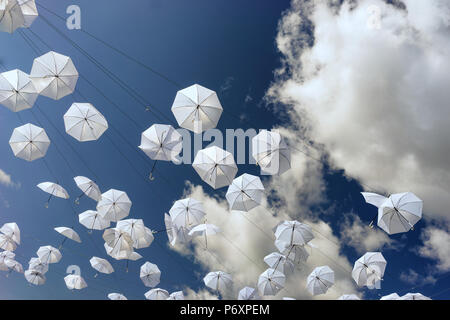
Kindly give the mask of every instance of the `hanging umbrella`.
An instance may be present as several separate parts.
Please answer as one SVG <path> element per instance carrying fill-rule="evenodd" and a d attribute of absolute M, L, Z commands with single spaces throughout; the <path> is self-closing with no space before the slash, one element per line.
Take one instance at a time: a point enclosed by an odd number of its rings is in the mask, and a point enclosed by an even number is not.
<path fill-rule="evenodd" d="M 260 296 L 273 296 L 277 294 L 280 290 L 284 288 L 285 282 L 285 275 L 279 271 L 270 268 L 265 271 L 259 276 L 257 285 Z"/>
<path fill-rule="evenodd" d="M 89 261 L 92 267 L 93 268 L 99 272 L 102 273 L 106 274 L 110 274 L 115 271 L 114 270 L 111 264 L 105 259 L 93 256 Z"/>
<path fill-rule="evenodd" d="M 115 250 L 106 243 L 104 245 L 106 251 L 108 255 L 117 260 L 127 260 L 136 261 L 142 258 L 142 256 L 138 253 L 128 249 L 116 250 Z"/>
<path fill-rule="evenodd" d="M 277 132 L 262 130 L 256 136 L 252 138 L 252 155 L 256 162 L 261 168 L 262 173 L 266 175 L 280 175 L 290 169 L 290 151 L 280 134 Z"/>
<path fill-rule="evenodd" d="M 220 228 L 212 224 L 201 224 L 194 227 L 189 231 L 188 235 L 192 237 L 200 236 L 204 236 L 205 238 L 205 242 L 207 248 L 207 236 L 215 235 L 216 234 L 220 232 L 221 232 Z"/>
<path fill-rule="evenodd" d="M 145 293 L 145 296 L 147 300 L 166 300 L 169 298 L 169 294 L 166 290 L 158 288 L 154 288 L 156 289 L 152 289 Z"/>
<path fill-rule="evenodd" d="M 184 295 L 182 291 L 178 291 L 171 293 L 167 299 L 168 300 L 185 300 L 185 299 Z"/>
<path fill-rule="evenodd" d="M 362 300 L 359 297 L 354 294 L 345 294 L 341 296 L 336 300 Z"/>
<path fill-rule="evenodd" d="M 378 226 L 390 235 L 409 231 L 409 230 L 413 229 L 414 225 L 421 219 L 422 215 L 423 201 L 411 192 L 392 194 L 381 206 L 378 210 Z"/>
<path fill-rule="evenodd" d="M 326 266 L 321 266 L 315 268 L 312 272 L 307 278 L 307 289 L 312 295 L 316 295 L 325 294 L 330 287 L 334 284 L 334 271 L 330 267 Z"/>
<path fill-rule="evenodd" d="M 50 141 L 44 129 L 28 123 L 22 126 L 15 128 L 13 132 L 9 141 L 10 146 L 15 156 L 24 160 L 31 161 L 44 157 L 47 151 L 50 144 Z"/>
<path fill-rule="evenodd" d="M 133 252 L 133 242 L 130 236 L 126 233 L 116 228 L 111 228 L 106 230 L 105 230 L 103 234 L 103 238 L 105 242 L 112 250 L 108 253 L 112 255 L 117 254 L 122 251 Z"/>
<path fill-rule="evenodd" d="M 160 270 L 156 264 L 153 264 L 149 262 L 146 262 L 141 266 L 140 271 L 140 277 L 142 281 L 146 287 L 153 287 L 157 286 L 160 282 L 161 271 Z"/>
<path fill-rule="evenodd" d="M 41 261 L 47 263 L 45 264 L 57 263 L 61 260 L 62 256 L 59 250 L 53 247 L 48 245 L 49 246 L 42 246 L 38 249 L 37 254 L 39 258 Z"/>
<path fill-rule="evenodd" d="M 20 230 L 18 226 L 15 222 L 11 222 L 13 223 L 6 223 L 0 228 L 0 232 L 4 234 L 4 235 L 8 237 L 12 240 L 18 245 L 20 245 L 21 238 L 20 234 Z"/>
<path fill-rule="evenodd" d="M 70 198 L 66 190 L 61 186 L 56 183 L 48 182 L 44 182 L 39 184 L 36 186 L 45 192 L 50 194 L 50 195 L 45 205 L 48 208 L 49 203 L 53 196 L 65 199 L 66 199 Z"/>
<path fill-rule="evenodd" d="M 108 296 L 109 299 L 112 300 L 128 300 L 125 296 L 119 293 L 109 293 Z"/>
<path fill-rule="evenodd" d="M 244 174 L 233 180 L 228 189 L 226 196 L 228 202 L 230 206 L 230 210 L 244 211 L 247 212 L 261 204 L 262 199 L 264 192 L 264 187 L 259 177 L 248 174 Z"/>
<path fill-rule="evenodd" d="M 378 208 L 382 206 L 382 205 L 388 198 L 382 195 L 380 195 L 375 193 L 365 192 L 361 192 L 366 202 L 375 206 Z"/>
<path fill-rule="evenodd" d="M 78 176 L 73 178 L 77 186 L 82 192 L 82 193 L 75 201 L 76 204 L 79 204 L 79 201 L 81 197 L 85 195 L 94 200 L 98 202 L 100 200 L 101 196 L 101 192 L 97 184 L 93 181 L 86 177 L 82 176 Z"/>
<path fill-rule="evenodd" d="M 223 109 L 217 96 L 216 92 L 196 84 L 191 86 L 177 92 L 176 96 L 171 109 L 180 127 L 193 131 L 195 133 L 200 133 L 206 130 L 211 129 L 216 127 L 222 113 Z"/>
<path fill-rule="evenodd" d="M 58 100 L 74 92 L 79 75 L 70 57 L 51 51 L 34 60 L 30 76 L 39 94 L 55 100 Z"/>
<path fill-rule="evenodd" d="M 39 271 L 31 270 L 26 270 L 24 273 L 26 280 L 30 283 L 34 285 L 42 285 L 46 282 L 46 278 L 44 274 L 37 272 Z"/>
<path fill-rule="evenodd" d="M 152 231 L 145 226 L 142 219 L 128 219 L 122 220 L 117 222 L 116 228 L 125 232 L 130 236 L 133 242 L 133 247 L 137 249 L 149 247 L 152 242 L 154 238 Z"/>
<path fill-rule="evenodd" d="M 9 260 L 14 260 L 15 256 L 16 255 L 12 252 L 7 250 L 0 252 L 0 270 L 3 271 L 8 271 L 9 268 L 8 267 L 5 263 Z"/>
<path fill-rule="evenodd" d="M 352 272 L 352 276 L 358 286 L 374 286 L 376 282 L 381 281 L 385 271 L 387 263 L 383 256 L 380 252 L 368 252 L 356 261 Z"/>
<path fill-rule="evenodd" d="M 81 243 L 81 240 L 77 232 L 70 228 L 66 227 L 57 227 L 53 229 L 65 237 L 65 238 L 62 244 L 61 243 L 61 247 L 62 245 L 67 238 L 79 243 Z"/>
<path fill-rule="evenodd" d="M 186 243 L 190 241 L 192 237 L 188 235 L 190 230 L 189 228 L 182 227 L 178 227 L 173 224 L 171 216 L 166 213 L 165 212 L 164 219 L 166 228 L 165 230 L 167 234 L 169 241 L 169 243 L 173 246 L 175 246 L 177 242 L 178 243 Z"/>
<path fill-rule="evenodd" d="M 9 0 L 5 1 L 0 1 L 0 31 L 4 32 L 13 33 L 17 29 L 24 26 L 25 20 L 22 10 L 17 0 Z"/>
<path fill-rule="evenodd" d="M 103 230 L 110 227 L 110 221 L 108 220 L 103 219 L 97 211 L 92 210 L 88 210 L 78 215 L 79 216 L 79 220 L 80 224 L 81 224 L 90 230 Z"/>
<path fill-rule="evenodd" d="M 258 294 L 257 290 L 254 288 L 249 287 L 245 287 L 239 291 L 237 300 L 259 300 L 261 299 Z"/>
<path fill-rule="evenodd" d="M 146 153 L 152 160 L 175 161 L 182 148 L 182 137 L 171 125 L 155 124 L 142 133 L 140 149 Z"/>
<path fill-rule="evenodd" d="M 430 298 L 425 296 L 420 293 L 408 293 L 403 296 L 402 296 L 397 300 L 433 300 Z"/>
<path fill-rule="evenodd" d="M 18 0 L 18 3 L 21 9 L 23 16 L 24 20 L 23 27 L 27 28 L 31 26 L 31 25 L 38 16 L 38 11 L 36 5 L 35 0 Z"/>
<path fill-rule="evenodd" d="M 275 236 L 278 241 L 284 242 L 290 245 L 305 245 L 314 238 L 311 227 L 305 224 L 301 223 L 297 221 L 284 221 L 276 227 Z"/>
<path fill-rule="evenodd" d="M 380 300 L 399 300 L 400 298 L 400 297 L 397 293 L 394 293 L 387 295 L 380 298 Z"/>
<path fill-rule="evenodd" d="M 100 112 L 90 103 L 73 103 L 64 116 L 65 129 L 67 133 L 79 141 L 82 142 L 98 140 L 101 136 L 108 128 L 108 122 Z"/>
<path fill-rule="evenodd" d="M 211 272 L 206 275 L 203 280 L 206 286 L 214 290 L 219 291 L 232 286 L 232 278 L 230 274 L 221 271 L 217 271 L 215 272 Z"/>
<path fill-rule="evenodd" d="M 295 267 L 294 266 L 293 262 L 285 256 L 277 252 L 274 252 L 264 257 L 264 262 L 270 267 L 268 268 L 274 269 L 284 274 L 292 273 Z"/>
<path fill-rule="evenodd" d="M 27 74 L 17 69 L 0 74 L 0 103 L 12 111 L 17 112 L 27 109 L 32 108 L 38 96 L 36 89 L 33 83 Z"/>
<path fill-rule="evenodd" d="M 64 280 L 68 289 L 71 290 L 80 290 L 87 287 L 87 285 L 85 281 L 80 275 L 70 274 L 65 277 Z"/>
<path fill-rule="evenodd" d="M 116 222 L 128 216 L 132 203 L 129 198 L 125 192 L 113 189 L 110 190 L 102 194 L 100 200 L 97 205 L 97 210 L 101 217 L 107 220 L 111 221 Z"/>
<path fill-rule="evenodd" d="M 22 264 L 21 264 L 15 260 L 11 259 L 6 259 L 4 263 L 11 271 L 14 271 L 18 273 L 24 273 L 23 267 Z"/>
<path fill-rule="evenodd" d="M 39 258 L 34 257 L 30 259 L 29 264 L 29 268 L 27 269 L 35 271 L 39 273 L 44 274 L 48 272 L 49 266 L 47 263 L 42 262 Z"/>
<path fill-rule="evenodd" d="M 231 184 L 238 170 L 232 154 L 222 149 L 214 146 L 200 150 L 197 154 L 192 165 L 201 178 L 205 182 L 215 189 L 227 186 Z"/>
<path fill-rule="evenodd" d="M 2 234 L 0 234 L 0 248 L 7 251 L 12 251 L 16 250 L 17 246 L 17 245 L 12 238 L 6 235 Z"/>
<path fill-rule="evenodd" d="M 192 198 L 186 198 L 181 200 L 177 200 L 170 209 L 169 214 L 172 220 L 173 225 L 180 228 L 181 227 L 189 228 L 189 227 L 197 225 L 201 223 L 201 221 L 205 215 L 204 209 L 202 203 Z"/>
<path fill-rule="evenodd" d="M 308 252 L 303 245 L 289 245 L 289 244 L 282 241 L 276 240 L 275 245 L 281 253 L 285 256 L 290 260 L 297 264 L 306 262 L 309 256 Z"/>

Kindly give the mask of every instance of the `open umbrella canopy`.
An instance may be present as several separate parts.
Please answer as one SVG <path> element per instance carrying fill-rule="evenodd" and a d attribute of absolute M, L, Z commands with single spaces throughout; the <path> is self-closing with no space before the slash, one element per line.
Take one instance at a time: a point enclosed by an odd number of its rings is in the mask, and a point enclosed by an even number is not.
<path fill-rule="evenodd" d="M 147 300 L 167 300 L 169 297 L 169 292 L 163 289 L 157 288 L 153 289 L 152 289 L 145 293 L 145 296 Z"/>
<path fill-rule="evenodd" d="M 2 234 L 0 234 L 0 249 L 2 249 L 8 251 L 12 251 L 16 250 L 17 246 L 16 242 L 10 237 L 6 235 Z"/>
<path fill-rule="evenodd" d="M 402 296 L 397 300 L 433 300 L 430 298 L 425 296 L 420 293 L 408 293 L 403 296 Z"/>
<path fill-rule="evenodd" d="M 128 219 L 122 220 L 117 222 L 116 228 L 123 231 L 130 235 L 133 242 L 133 247 L 137 249 L 144 248 L 148 247 L 153 242 L 154 238 L 152 231 L 149 228 L 145 227 L 144 223 L 142 219 Z"/>
<path fill-rule="evenodd" d="M 74 92 L 79 75 L 70 57 L 51 51 L 34 60 L 30 76 L 39 94 L 55 100 L 58 100 Z"/>
<path fill-rule="evenodd" d="M 276 240 L 283 242 L 289 245 L 305 245 L 314 238 L 311 227 L 307 225 L 294 220 L 295 221 L 284 221 L 280 223 L 276 226 L 275 233 Z"/>
<path fill-rule="evenodd" d="M 146 262 L 141 266 L 140 271 L 140 277 L 142 281 L 146 287 L 153 287 L 157 286 L 160 282 L 161 271 L 160 270 L 156 264 L 153 264 L 149 262 Z"/>
<path fill-rule="evenodd" d="M 256 289 L 251 287 L 245 287 L 239 291 L 237 300 L 260 300 L 260 298 Z"/>
<path fill-rule="evenodd" d="M 280 175 L 290 169 L 290 151 L 280 134 L 277 132 L 262 130 L 256 136 L 252 138 L 252 156 L 260 167 L 264 175 Z"/>
<path fill-rule="evenodd" d="M 65 131 L 77 140 L 82 142 L 98 140 L 101 136 L 108 128 L 108 123 L 104 116 L 90 103 L 73 103 L 64 116 Z"/>
<path fill-rule="evenodd" d="M 184 295 L 182 291 L 178 291 L 171 293 L 167 299 L 168 300 L 185 300 L 185 299 Z"/>
<path fill-rule="evenodd" d="M 223 109 L 218 98 L 217 94 L 213 91 L 197 84 L 191 86 L 177 92 L 176 96 L 171 109 L 180 127 L 193 131 L 195 133 L 200 133 L 206 130 L 211 129 L 216 127 L 222 113 Z"/>
<path fill-rule="evenodd" d="M 24 273 L 24 270 L 22 264 L 13 259 L 6 259 L 4 262 L 4 263 L 9 269 L 18 273 Z"/>
<path fill-rule="evenodd" d="M 57 263 L 61 260 L 62 256 L 59 250 L 49 245 L 47 246 L 42 246 L 38 249 L 37 254 L 40 260 L 46 264 Z"/>
<path fill-rule="evenodd" d="M 243 174 L 233 180 L 228 189 L 226 196 L 228 202 L 231 210 L 234 210 L 247 212 L 256 207 L 260 205 L 264 194 L 264 187 L 259 177 L 248 174 Z"/>
<path fill-rule="evenodd" d="M 48 263 L 46 263 L 42 262 L 39 258 L 34 257 L 30 259 L 29 264 L 29 268 L 27 269 L 31 270 L 44 274 L 48 272 L 49 267 Z"/>
<path fill-rule="evenodd" d="M 374 286 L 378 281 L 382 280 L 385 270 L 387 263 L 383 256 L 380 252 L 367 252 L 355 262 L 354 267 L 352 271 L 352 276 L 358 286 Z"/>
<path fill-rule="evenodd" d="M 103 219 L 97 211 L 92 210 L 88 210 L 78 215 L 79 216 L 79 220 L 80 224 L 81 224 L 90 230 L 103 230 L 110 227 L 110 221 L 108 220 Z"/>
<path fill-rule="evenodd" d="M 13 33 L 17 29 L 25 25 L 25 18 L 21 7 L 19 4 L 19 0 L 8 0 L 6 1 L 0 1 L 0 31 L 4 32 Z"/>
<path fill-rule="evenodd" d="M 21 238 L 20 234 L 20 230 L 18 226 L 15 222 L 10 222 L 12 223 L 6 223 L 0 228 L 0 232 L 11 239 L 18 245 L 20 245 Z"/>
<path fill-rule="evenodd" d="M 24 21 L 23 27 L 27 28 L 31 26 L 31 25 L 38 16 L 38 11 L 36 5 L 35 0 L 17 0 L 21 9 L 23 15 Z"/>
<path fill-rule="evenodd" d="M 357 295 L 353 294 L 345 294 L 341 296 L 336 300 L 361 300 Z"/>
<path fill-rule="evenodd" d="M 129 249 L 115 250 L 106 243 L 105 242 L 104 247 L 108 255 L 116 260 L 127 260 L 136 261 L 142 258 L 142 256 L 138 253 Z"/>
<path fill-rule="evenodd" d="M 400 296 L 396 293 L 391 293 L 393 294 L 386 295 L 381 297 L 380 300 L 396 300 L 400 299 Z"/>
<path fill-rule="evenodd" d="M 280 290 L 284 288 L 286 278 L 284 274 L 274 269 L 270 268 L 266 270 L 259 276 L 257 285 L 260 296 L 272 296 L 277 294 Z"/>
<path fill-rule="evenodd" d="M 60 198 L 67 199 L 69 198 L 69 194 L 67 192 L 63 187 L 56 183 L 50 182 L 42 182 L 37 185 L 37 187 L 41 189 L 43 191 L 50 194 L 52 196 L 58 197 Z"/>
<path fill-rule="evenodd" d="M 131 208 L 132 203 L 128 196 L 125 192 L 113 189 L 112 189 L 102 194 L 100 200 L 97 205 L 97 210 L 103 219 L 111 221 L 116 222 L 128 216 Z"/>
<path fill-rule="evenodd" d="M 17 112 L 27 109 L 32 108 L 38 96 L 36 89 L 33 83 L 27 74 L 17 69 L 0 74 L 0 103 L 12 111 Z"/>
<path fill-rule="evenodd" d="M 12 252 L 7 250 L 0 252 L 0 270 L 3 271 L 8 271 L 9 269 L 9 268 L 6 264 L 7 261 L 10 260 L 14 260 L 15 256 L 16 255 Z"/>
<path fill-rule="evenodd" d="M 383 204 L 388 198 L 382 195 L 376 194 L 377 193 L 365 192 L 361 192 L 366 202 L 375 206 L 378 208 L 382 206 Z"/>
<path fill-rule="evenodd" d="M 182 149 L 182 136 L 170 125 L 154 124 L 142 133 L 140 149 L 146 153 L 152 160 L 172 161 L 176 161 L 176 156 L 178 156 Z"/>
<path fill-rule="evenodd" d="M 80 290 L 87 287 L 87 284 L 84 279 L 80 275 L 70 274 L 65 277 L 64 280 L 68 289 L 71 290 Z"/>
<path fill-rule="evenodd" d="M 293 262 L 285 256 L 277 252 L 274 252 L 264 257 L 264 262 L 271 268 L 281 272 L 281 273 L 286 274 L 293 272 L 294 268 L 295 268 Z"/>
<path fill-rule="evenodd" d="M 321 266 L 315 268 L 312 272 L 307 278 L 307 289 L 312 295 L 316 295 L 325 294 L 330 287 L 334 284 L 334 271 L 330 267 L 326 266 Z"/>
<path fill-rule="evenodd" d="M 114 300 L 128 300 L 123 294 L 117 293 L 109 293 L 107 297 L 109 298 L 107 299 Z"/>
<path fill-rule="evenodd" d="M 192 228 L 189 232 L 189 236 L 195 237 L 200 236 L 205 236 L 203 235 L 209 236 L 214 235 L 221 232 L 220 228 L 213 224 L 201 224 Z"/>
<path fill-rule="evenodd" d="M 22 126 L 18 127 L 14 129 L 9 142 L 11 148 L 15 156 L 22 159 L 29 161 L 33 161 L 40 158 L 44 157 L 50 145 L 50 141 L 44 129 L 29 123 Z"/>
<path fill-rule="evenodd" d="M 93 256 L 89 261 L 92 267 L 93 268 L 99 272 L 102 273 L 106 274 L 110 274 L 114 272 L 114 269 L 110 263 L 105 259 Z"/>
<path fill-rule="evenodd" d="M 126 233 L 116 228 L 111 228 L 105 230 L 103 234 L 103 238 L 108 246 L 112 250 L 107 253 L 114 255 L 118 254 L 122 251 L 131 252 L 133 251 L 133 242 L 130 236 Z"/>
<path fill-rule="evenodd" d="M 206 275 L 203 280 L 206 286 L 214 290 L 220 291 L 225 289 L 231 287 L 232 283 L 232 278 L 230 274 L 221 271 L 217 271 L 215 272 L 211 272 Z"/>
<path fill-rule="evenodd" d="M 95 182 L 88 178 L 83 176 L 75 176 L 74 180 L 77 186 L 83 193 L 84 194 L 90 198 L 98 202 L 100 200 L 101 196 L 101 192 L 98 186 Z"/>
<path fill-rule="evenodd" d="M 275 240 L 275 245 L 279 251 L 281 253 L 287 257 L 287 258 L 295 263 L 299 263 L 306 262 L 309 256 L 308 252 L 303 245 L 289 245 L 289 244 L 282 241 Z"/>
<path fill-rule="evenodd" d="M 213 146 L 200 150 L 197 154 L 192 165 L 201 178 L 205 182 L 215 189 L 227 186 L 231 184 L 238 170 L 232 154 L 216 146 Z"/>
<path fill-rule="evenodd" d="M 37 271 L 33 270 L 26 270 L 24 273 L 26 280 L 30 283 L 34 285 L 42 285 L 46 282 L 46 278 L 45 275 Z"/>
<path fill-rule="evenodd" d="M 204 216 L 206 215 L 204 211 L 203 204 L 199 201 L 192 198 L 186 198 L 184 199 L 178 200 L 174 203 L 169 212 L 172 222 L 172 224 L 179 228 L 182 227 L 189 228 L 196 225 L 200 224 Z"/>
<path fill-rule="evenodd" d="M 56 231 L 67 238 L 79 243 L 81 243 L 82 242 L 77 232 L 70 228 L 66 227 L 55 227 L 54 230 Z"/>

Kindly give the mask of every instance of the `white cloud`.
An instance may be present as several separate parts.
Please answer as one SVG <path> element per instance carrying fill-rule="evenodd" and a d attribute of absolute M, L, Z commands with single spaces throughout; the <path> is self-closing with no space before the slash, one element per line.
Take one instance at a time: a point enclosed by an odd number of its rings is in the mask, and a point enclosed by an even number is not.
<path fill-rule="evenodd" d="M 13 181 L 10 175 L 1 169 L 0 170 L 0 184 L 2 184 L 9 187 L 19 187 L 20 185 L 20 184 Z"/>
<path fill-rule="evenodd" d="M 426 277 L 421 276 L 420 274 L 415 271 L 411 269 L 408 269 L 408 270 L 401 273 L 400 276 L 400 280 L 407 283 L 416 286 L 414 287 L 419 287 L 423 286 L 427 284 L 432 284 L 436 283 L 437 279 L 431 275 L 427 275 Z"/>
<path fill-rule="evenodd" d="M 446 272 L 450 271 L 450 230 L 448 229 L 437 228 L 433 226 L 429 226 L 422 233 L 423 246 L 420 247 L 418 252 L 421 256 L 437 260 L 437 266 L 438 271 L 442 272 Z"/>

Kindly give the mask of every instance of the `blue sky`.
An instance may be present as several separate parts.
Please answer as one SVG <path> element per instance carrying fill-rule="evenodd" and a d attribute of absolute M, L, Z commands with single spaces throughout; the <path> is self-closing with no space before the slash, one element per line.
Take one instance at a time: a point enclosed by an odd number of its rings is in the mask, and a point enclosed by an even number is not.
<path fill-rule="evenodd" d="M 8 277 L 0 276 L 0 299 L 104 299 L 109 292 L 120 292 L 133 299 L 142 299 L 146 290 L 138 276 L 140 265 L 146 261 L 156 263 L 163 273 L 159 287 L 171 292 L 188 287 L 198 290 L 204 287 L 201 278 L 210 270 L 168 248 L 166 234 L 155 234 L 155 242 L 148 248 L 138 251 L 145 259 L 130 263 L 127 274 L 125 261 L 111 261 L 116 271 L 114 276 L 101 275 L 94 279 L 95 272 L 88 263 L 91 256 L 106 257 L 100 231 L 90 235 L 77 222 L 77 214 L 96 206 L 92 200 L 84 198 L 78 207 L 73 202 L 79 192 L 72 179 L 76 175 L 93 177 L 103 191 L 113 188 L 126 191 L 133 202 L 130 218 L 143 218 L 146 226 L 158 231 L 164 228 L 163 217 L 174 201 L 182 197 L 186 181 L 199 186 L 202 182 L 190 165 L 157 164 L 156 180 L 151 182 L 146 178 L 153 163 L 139 152 L 140 133 L 154 123 L 167 123 L 166 117 L 174 121 L 170 109 L 177 87 L 76 30 L 67 30 L 62 22 L 41 8 L 40 13 L 88 52 L 164 114 L 164 119 L 149 112 L 55 32 L 40 18 L 30 27 L 57 52 L 70 56 L 80 73 L 91 81 L 137 123 L 136 126 L 81 78 L 76 86 L 107 118 L 111 128 L 96 142 L 80 143 L 64 133 L 63 114 L 74 101 L 83 102 L 78 95 L 67 96 L 57 102 L 40 96 L 32 114 L 29 110 L 19 113 L 25 122 L 43 125 L 53 142 L 45 158 L 59 183 L 72 195 L 70 200 L 53 199 L 48 210 L 44 206 L 47 196 L 35 186 L 40 182 L 55 180 L 41 160 L 28 163 L 14 157 L 8 145 L 12 130 L 22 124 L 16 115 L 3 107 L 0 111 L 0 169 L 10 175 L 13 181 L 11 185 L 0 184 L 0 224 L 16 221 L 22 232 L 22 243 L 17 250 L 17 258 L 25 267 L 40 245 L 50 244 L 57 247 L 63 239 L 52 228 L 59 226 L 74 227 L 83 239 L 82 245 L 67 240 L 62 250 L 63 258 L 60 263 L 50 266 L 45 286 L 30 287 L 21 274 L 12 273 Z M 277 27 L 282 13 L 290 7 L 290 1 L 193 1 L 131 0 L 126 2 L 102 0 L 92 1 L 40 0 L 41 4 L 62 16 L 71 3 L 81 7 L 82 28 L 157 70 L 183 87 L 196 83 L 217 91 L 224 109 L 218 128 L 223 131 L 228 128 L 249 128 L 252 123 L 263 129 L 286 125 L 287 118 L 262 100 L 274 77 L 273 71 L 281 66 L 281 55 L 276 46 Z M 435 295 L 450 286 L 450 279 L 446 273 L 434 271 L 436 260 L 418 256 L 417 251 L 422 244 L 420 231 L 427 225 L 422 220 L 411 233 L 391 237 L 396 242 L 382 251 L 388 262 L 388 272 L 381 290 L 365 292 L 367 298 L 375 298 L 396 291 L 402 294 L 419 285 L 418 291 L 426 295 Z M 365 204 L 359 193 L 362 189 L 357 181 L 347 179 L 341 170 L 324 170 L 324 201 L 314 207 L 317 217 L 330 225 L 334 236 L 339 237 L 344 220 L 359 216 L 366 226 L 376 214 L 376 209 Z M 35 54 L 17 31 L 12 35 L 0 33 L 0 60 L 8 70 L 18 68 L 29 73 Z M 90 287 L 80 292 L 71 292 L 65 287 L 63 279 L 68 265 L 79 265 Z M 343 243 L 340 253 L 352 263 L 361 255 L 354 247 Z M 404 282 L 399 275 L 411 269 L 422 276 L 413 283 Z M 258 173 L 256 166 L 244 165 L 239 167 L 239 173 Z M 43 54 L 49 50 L 26 29 L 25 34 L 36 42 Z M 205 187 L 207 194 L 224 197 L 225 189 L 215 192 Z M 428 275 L 441 279 L 434 283 L 420 282 Z M 433 298 L 449 299 L 447 291 Z M 252 121 L 238 121 L 234 116 L 243 116 Z"/>

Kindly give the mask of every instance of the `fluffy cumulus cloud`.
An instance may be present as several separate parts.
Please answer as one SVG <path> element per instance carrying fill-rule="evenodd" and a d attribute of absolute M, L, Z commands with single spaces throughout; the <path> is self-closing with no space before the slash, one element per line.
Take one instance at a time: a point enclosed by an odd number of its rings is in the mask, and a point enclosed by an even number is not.
<path fill-rule="evenodd" d="M 448 228 L 444 229 L 432 226 L 428 226 L 422 234 L 422 238 L 424 245 L 419 248 L 419 254 L 424 257 L 430 258 L 438 261 L 437 266 L 438 270 L 442 272 L 446 272 L 450 271 L 450 231 Z"/>
<path fill-rule="evenodd" d="M 11 176 L 1 169 L 0 170 L 0 184 L 7 185 L 5 186 L 10 186 L 14 185 L 14 181 L 13 183 Z"/>

